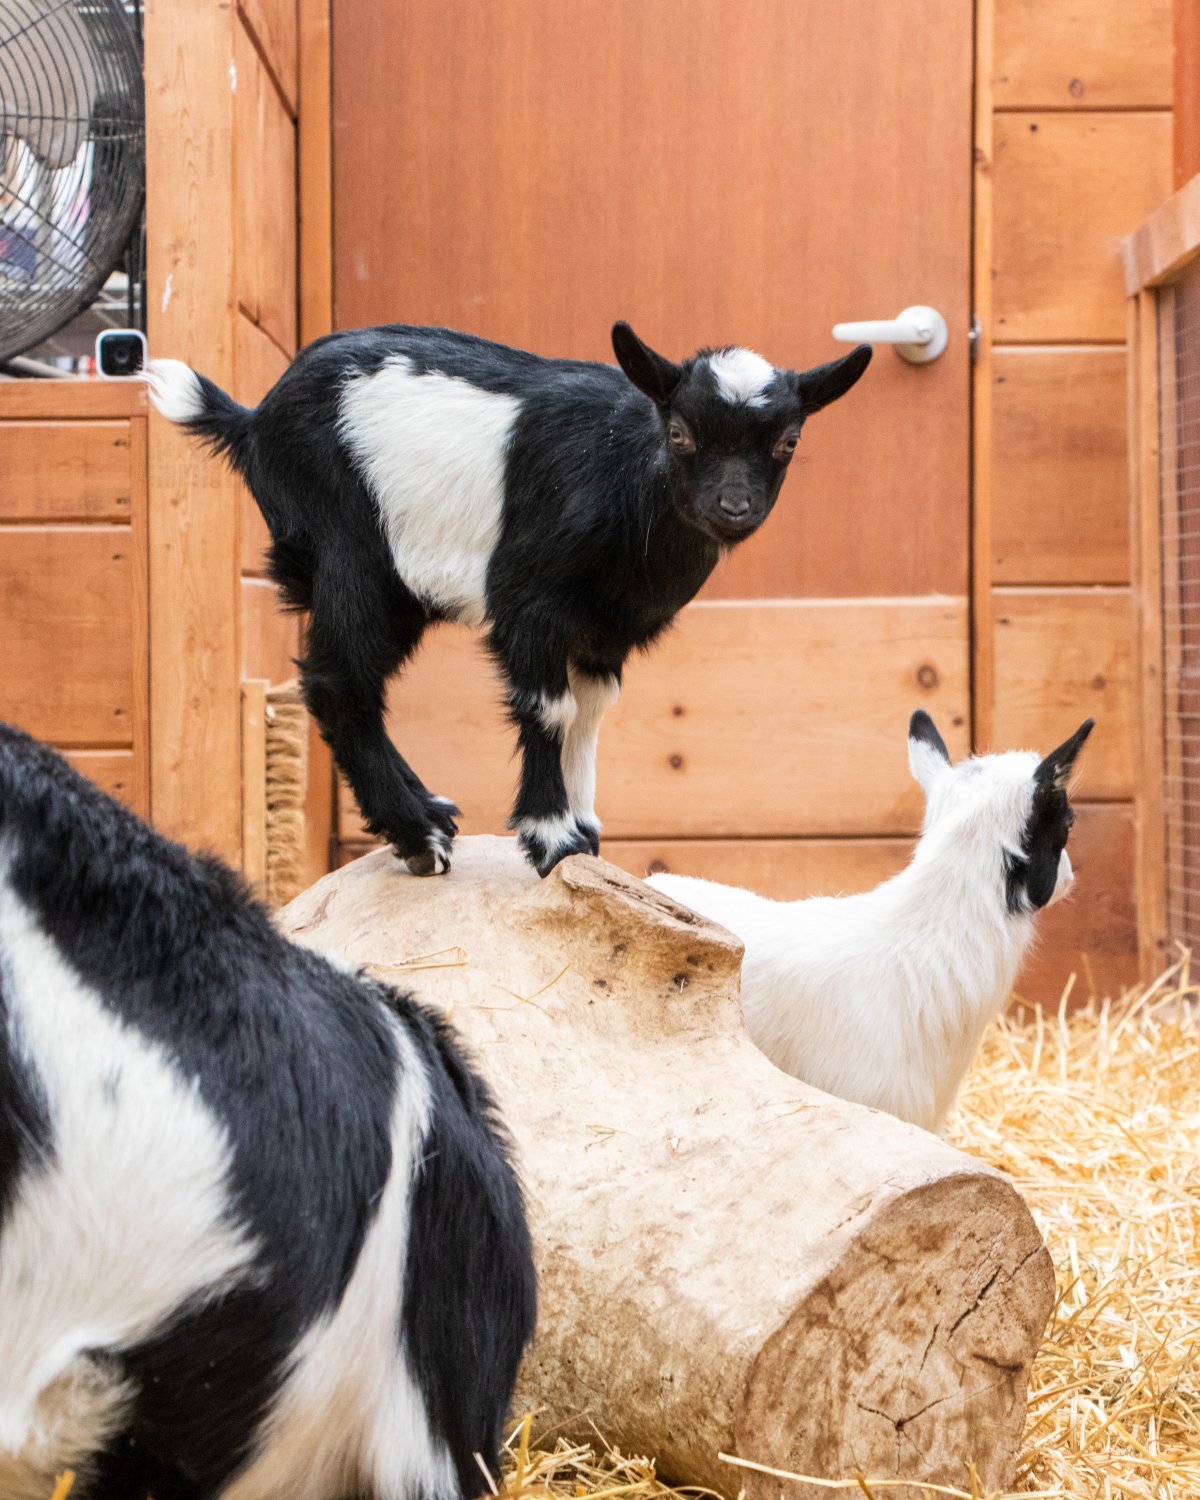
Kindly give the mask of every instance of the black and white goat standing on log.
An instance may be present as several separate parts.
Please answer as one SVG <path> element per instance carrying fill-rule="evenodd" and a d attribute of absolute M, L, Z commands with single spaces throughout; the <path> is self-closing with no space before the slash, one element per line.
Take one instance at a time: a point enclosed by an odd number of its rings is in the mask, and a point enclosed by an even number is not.
<path fill-rule="evenodd" d="M 986 1028 L 1004 1006 L 1034 936 L 1038 914 L 1069 891 L 1075 877 L 1065 848 L 1074 819 L 1067 784 L 1094 722 L 1090 719 L 1046 758 L 1028 750 L 977 756 L 953 765 L 929 714 L 918 710 L 909 724 L 909 767 L 927 797 L 922 835 L 907 868 L 869 893 L 781 902 L 707 880 L 667 874 L 650 876 L 649 883 L 743 939 L 742 1005 L 750 1037 L 779 1068 L 829 1093 L 879 1108 L 933 1131 L 942 1126 Z"/>
<path fill-rule="evenodd" d="M 76 1470 L 75 1496 L 126 1500 L 462 1500 L 485 1488 L 476 1455 L 495 1473 L 507 1405 L 534 1315 L 535 1282 L 522 1199 L 487 1089 L 459 1054 L 445 1024 L 408 998 L 287 942 L 224 866 L 170 844 L 24 734 L 0 725 L 0 1495 L 6 1500 L 48 1500 L 57 1472 Z"/>
<path fill-rule="evenodd" d="M 599 850 L 594 802 L 596 746 L 600 719 L 617 694 L 627 655 L 651 643 L 701 587 L 724 552 L 756 531 L 772 509 L 806 418 L 847 392 L 870 362 L 867 346 L 805 373 L 780 370 L 743 347 L 707 350 L 678 365 L 651 350 L 620 322 L 612 340 L 621 367 L 545 358 L 451 331 L 398 325 L 333 334 L 305 348 L 255 410 L 248 410 L 177 360 L 155 360 L 147 371 L 157 409 L 222 451 L 245 480 L 269 526 L 271 573 L 292 605 L 310 612 L 302 677 L 306 702 L 350 783 L 371 833 L 387 838 L 415 874 L 447 870 L 458 809 L 429 791 L 388 740 L 384 724 L 384 684 L 415 651 L 428 624 L 449 619 L 484 628 L 503 677 L 523 757 L 512 822 L 531 861 L 543 876 L 567 854 Z"/>

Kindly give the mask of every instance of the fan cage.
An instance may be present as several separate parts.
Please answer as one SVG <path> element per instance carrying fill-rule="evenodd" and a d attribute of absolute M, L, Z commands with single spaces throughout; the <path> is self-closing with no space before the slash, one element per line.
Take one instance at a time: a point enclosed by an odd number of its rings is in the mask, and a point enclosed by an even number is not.
<path fill-rule="evenodd" d="M 129 321 L 141 320 L 142 222 L 145 188 L 144 110 L 140 5 L 127 0 L 0 0 L 0 361 L 37 347 L 95 302 L 118 265 L 125 273 L 109 290 L 123 293 Z"/>

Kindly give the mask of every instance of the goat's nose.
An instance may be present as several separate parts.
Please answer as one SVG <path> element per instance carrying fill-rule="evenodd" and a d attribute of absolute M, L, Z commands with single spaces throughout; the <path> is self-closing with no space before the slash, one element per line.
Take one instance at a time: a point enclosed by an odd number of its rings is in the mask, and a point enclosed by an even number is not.
<path fill-rule="evenodd" d="M 744 518 L 750 509 L 750 497 L 744 492 L 723 492 L 719 497 L 719 506 L 723 513 L 731 519 L 738 520 Z"/>

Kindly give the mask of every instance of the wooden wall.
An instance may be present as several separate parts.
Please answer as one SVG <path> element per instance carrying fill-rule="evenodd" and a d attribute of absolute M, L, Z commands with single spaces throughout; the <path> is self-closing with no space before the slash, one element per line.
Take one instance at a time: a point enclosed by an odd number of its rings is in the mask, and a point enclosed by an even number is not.
<path fill-rule="evenodd" d="M 1108 988 L 1135 977 L 1137 956 L 1132 856 L 1134 618 L 1131 608 L 1126 413 L 1126 315 L 1119 242 L 1170 192 L 1172 169 L 1172 0 L 980 0 L 977 47 L 976 298 L 982 340 L 975 375 L 974 572 L 974 714 L 978 747 L 1057 743 L 1090 714 L 1099 721 L 1084 760 L 1079 825 L 1071 846 L 1082 879 L 1074 902 L 1049 914 L 1033 991 L 1074 964 Z"/>
<path fill-rule="evenodd" d="M 320 158 L 328 155 L 327 6 L 307 0 L 147 0 L 145 20 L 147 97 L 149 338 L 153 353 L 184 359 L 245 403 L 255 404 L 286 367 L 301 339 L 299 158 L 304 149 L 312 158 L 317 195 L 310 198 L 306 240 L 315 275 L 305 306 L 307 338 L 328 328 L 328 253 L 322 296 L 320 247 L 328 237 L 327 176 L 323 215 L 320 206 Z M 280 681 L 293 675 L 299 639 L 296 617 L 282 612 L 264 569 L 265 527 L 245 488 L 177 429 L 152 415 L 149 433 L 151 685 L 154 720 L 151 809 L 164 830 L 241 863 L 243 762 L 241 679 Z M 311 862 L 314 876 L 327 864 L 330 806 L 327 764 L 316 741 Z M 311 108 L 300 113 L 301 76 L 308 76 Z M 301 29 L 310 43 L 307 65 L 301 68 Z"/>
<path fill-rule="evenodd" d="M 4 643 L 4 666 L 0 674 L 0 717 L 59 747 L 81 771 L 144 815 L 149 807 L 147 586 L 146 403 L 141 386 L 22 380 L 0 383 L 0 622 Z"/>

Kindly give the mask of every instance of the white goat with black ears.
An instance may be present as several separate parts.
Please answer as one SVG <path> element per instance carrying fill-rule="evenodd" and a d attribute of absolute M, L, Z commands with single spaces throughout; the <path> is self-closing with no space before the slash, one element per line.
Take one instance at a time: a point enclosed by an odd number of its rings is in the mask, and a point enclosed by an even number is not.
<path fill-rule="evenodd" d="M 929 1130 L 940 1128 L 987 1026 L 1004 1005 L 1034 936 L 1037 914 L 1069 891 L 1074 877 L 1065 846 L 1074 819 L 1066 784 L 1094 722 L 1090 719 L 1046 758 L 1022 751 L 969 758 L 954 767 L 931 717 L 919 710 L 909 724 L 909 766 L 928 799 L 922 836 L 906 869 L 874 890 L 858 895 L 778 902 L 745 890 L 693 878 L 658 874 L 649 883 L 743 939 L 742 1004 L 750 1037 L 778 1067 L 830 1093 L 890 1112 Z"/>

